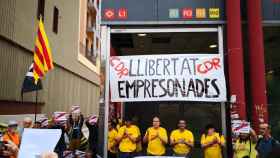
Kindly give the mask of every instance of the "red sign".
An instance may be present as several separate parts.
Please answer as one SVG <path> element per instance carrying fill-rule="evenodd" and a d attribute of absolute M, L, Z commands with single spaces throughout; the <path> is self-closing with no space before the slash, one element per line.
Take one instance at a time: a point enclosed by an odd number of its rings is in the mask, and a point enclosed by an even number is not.
<path fill-rule="evenodd" d="M 115 17 L 115 13 L 114 9 L 105 9 L 104 13 L 105 19 L 114 19 Z"/>
<path fill-rule="evenodd" d="M 185 19 L 191 19 L 193 16 L 193 12 L 192 8 L 184 8 L 182 11 L 182 17 Z"/>
<path fill-rule="evenodd" d="M 118 18 L 121 19 L 127 19 L 128 13 L 127 14 L 127 9 L 125 8 L 120 8 L 118 11 Z"/>

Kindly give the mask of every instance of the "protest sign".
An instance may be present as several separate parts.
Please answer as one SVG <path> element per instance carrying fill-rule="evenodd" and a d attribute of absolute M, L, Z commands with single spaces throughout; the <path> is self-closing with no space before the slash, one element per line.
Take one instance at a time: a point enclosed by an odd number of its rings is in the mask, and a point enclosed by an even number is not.
<path fill-rule="evenodd" d="M 60 112 L 58 111 L 53 113 L 54 120 L 55 122 L 63 124 L 66 123 L 67 119 L 67 113 L 65 112 Z"/>
<path fill-rule="evenodd" d="M 19 157 L 17 158 L 36 158 L 40 156 L 43 152 L 50 151 L 54 151 L 54 149 L 60 138 L 61 134 L 61 130 L 59 129 L 37 129 L 25 128 L 23 133 L 22 140 L 19 153 Z"/>
<path fill-rule="evenodd" d="M 75 113 L 80 114 L 81 110 L 80 112 L 80 106 L 76 105 L 74 106 L 72 106 L 71 109 L 71 113 Z"/>
<path fill-rule="evenodd" d="M 110 80 L 111 96 L 112 102 L 149 101 L 198 101 L 221 102 L 226 101 L 226 88 L 223 61 L 223 57 L 218 54 L 171 54 L 167 55 L 156 55 L 134 56 L 112 56 L 110 59 Z"/>
<path fill-rule="evenodd" d="M 250 133 L 250 128 L 251 130 L 250 124 L 251 123 L 246 121 L 240 120 L 233 120 L 232 123 L 232 131 L 234 134 L 247 133 L 247 134 Z"/>
<path fill-rule="evenodd" d="M 88 119 L 90 120 L 88 122 L 92 125 L 97 123 L 98 119 L 97 115 L 91 115 Z"/>

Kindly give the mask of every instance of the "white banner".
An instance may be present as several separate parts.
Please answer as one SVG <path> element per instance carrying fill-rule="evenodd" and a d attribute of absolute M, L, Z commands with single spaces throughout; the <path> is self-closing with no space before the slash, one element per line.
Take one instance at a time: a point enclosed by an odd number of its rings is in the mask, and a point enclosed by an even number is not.
<path fill-rule="evenodd" d="M 223 59 L 221 55 L 217 54 L 171 54 L 167 55 L 123 56 L 114 56 L 110 58 L 110 78 L 111 98 L 112 102 L 122 102 L 145 101 L 197 101 L 218 102 L 222 102 L 226 101 L 226 87 L 224 73 Z"/>

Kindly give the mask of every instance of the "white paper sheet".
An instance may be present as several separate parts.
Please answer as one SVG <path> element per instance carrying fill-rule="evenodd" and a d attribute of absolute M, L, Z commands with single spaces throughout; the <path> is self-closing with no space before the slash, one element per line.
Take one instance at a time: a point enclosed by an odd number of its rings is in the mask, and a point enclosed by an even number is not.
<path fill-rule="evenodd" d="M 53 151 L 60 138 L 61 134 L 61 130 L 59 129 L 31 129 L 26 128 L 24 131 L 21 144 L 18 158 L 39 158 L 41 153 L 48 151 Z"/>

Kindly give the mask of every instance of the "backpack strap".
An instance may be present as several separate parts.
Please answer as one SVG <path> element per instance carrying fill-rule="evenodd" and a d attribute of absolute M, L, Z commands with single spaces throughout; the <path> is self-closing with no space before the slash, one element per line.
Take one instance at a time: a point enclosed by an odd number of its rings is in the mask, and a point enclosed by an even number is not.
<path fill-rule="evenodd" d="M 250 158 L 251 154 L 251 152 L 252 148 L 251 150 L 252 144 L 251 137 L 249 140 L 250 145 L 249 156 Z"/>
<path fill-rule="evenodd" d="M 260 142 L 263 138 L 259 138 L 256 144 L 255 149 L 258 150 Z"/>

